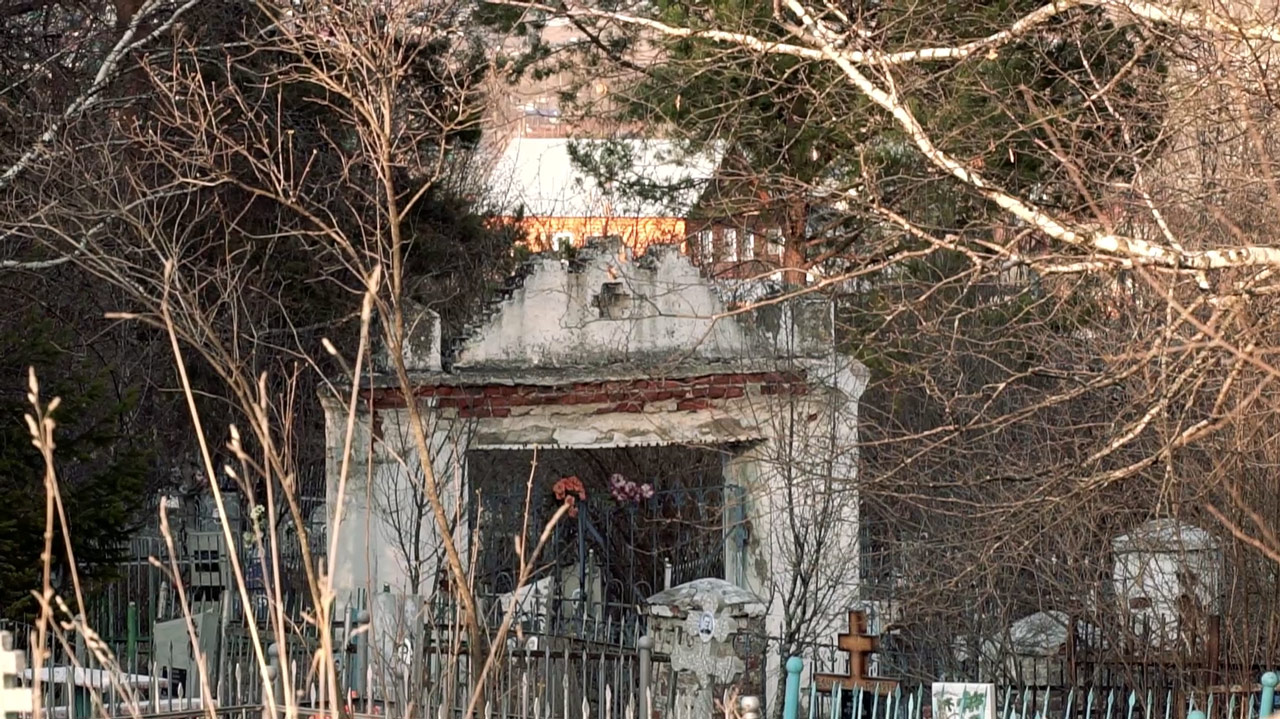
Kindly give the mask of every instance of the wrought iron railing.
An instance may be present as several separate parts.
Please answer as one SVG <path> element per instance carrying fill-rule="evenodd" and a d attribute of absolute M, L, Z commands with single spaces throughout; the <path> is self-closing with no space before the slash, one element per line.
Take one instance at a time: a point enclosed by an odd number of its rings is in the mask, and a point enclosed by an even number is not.
<path fill-rule="evenodd" d="M 599 581 L 601 596 L 592 599 L 602 605 L 635 606 L 664 587 L 707 576 L 741 580 L 747 532 L 743 518 L 744 489 L 733 484 L 701 487 L 659 490 L 640 502 L 617 502 L 607 495 L 593 495 L 578 504 L 576 514 L 561 521 L 553 530 L 533 581 L 551 578 L 551 583 L 571 587 L 562 594 L 571 599 L 574 588 L 585 595 L 588 582 Z M 535 502 L 526 518 L 525 496 L 522 491 L 503 495 L 481 494 L 475 497 L 472 534 L 481 543 L 476 569 L 479 591 L 498 597 L 515 590 L 516 561 L 509 549 L 510 538 L 526 527 L 532 547 L 557 505 Z"/>

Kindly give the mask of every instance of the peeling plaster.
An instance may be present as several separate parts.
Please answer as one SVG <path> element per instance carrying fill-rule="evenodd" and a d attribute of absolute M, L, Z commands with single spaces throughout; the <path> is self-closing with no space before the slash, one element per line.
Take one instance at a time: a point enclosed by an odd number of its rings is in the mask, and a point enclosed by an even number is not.
<path fill-rule="evenodd" d="M 744 556 L 726 557 L 727 570 L 746 587 L 720 587 L 722 599 L 743 590 L 755 600 L 714 605 L 715 637 L 705 643 L 696 636 L 702 601 L 667 617 L 687 639 L 673 654 L 673 662 L 709 680 L 744 671 L 742 658 L 732 656 L 730 634 L 757 620 L 771 634 L 779 634 L 785 621 L 780 593 L 789 583 L 787 514 L 796 508 L 785 476 L 822 474 L 843 483 L 856 477 L 858 401 L 867 383 L 866 367 L 834 351 L 832 305 L 810 297 L 763 305 L 756 310 L 728 315 L 722 296 L 680 253 L 658 248 L 633 261 L 607 243 L 586 247 L 573 262 L 538 257 L 508 284 L 507 292 L 442 361 L 437 321 L 426 310 L 416 321 L 404 358 L 415 386 L 399 397 L 420 402 L 434 443 L 450 450 L 432 459 L 437 476 L 449 479 L 446 500 L 455 502 L 467 492 L 458 459 L 471 449 L 594 448 L 695 444 L 733 448 L 727 459 L 725 480 L 749 490 L 744 506 L 750 537 Z M 798 373 L 807 396 L 765 394 L 757 388 L 738 396 L 662 404 L 650 399 L 638 413 L 576 401 L 535 406 L 504 405 L 487 416 L 463 416 L 472 409 L 457 402 L 455 389 L 531 385 L 572 389 L 577 383 L 731 375 L 747 372 Z M 386 532 L 364 508 L 365 481 L 354 472 L 345 491 L 344 529 L 329 527 L 331 538 L 341 532 L 333 584 L 339 602 L 384 584 L 400 586 L 398 568 L 377 539 Z M 829 521 L 838 525 L 823 568 L 837 583 L 823 589 L 824 611 L 813 630 L 820 635 L 838 629 L 857 598 L 857 496 L 850 490 L 837 507 L 797 521 Z M 405 410 L 376 408 L 375 393 L 399 391 L 394 378 L 384 371 L 371 379 L 359 409 L 356 446 L 369 447 L 370 405 L 389 431 Z M 343 403 L 326 398 L 329 497 L 336 497 L 347 410 Z M 608 282 L 620 282 L 631 303 L 626 312 L 601 312 L 597 296 Z M 780 669 L 774 658 L 763 688 L 771 692 Z M 375 464 L 375 473 L 391 471 L 392 464 Z M 433 397 L 414 394 L 431 386 Z"/>

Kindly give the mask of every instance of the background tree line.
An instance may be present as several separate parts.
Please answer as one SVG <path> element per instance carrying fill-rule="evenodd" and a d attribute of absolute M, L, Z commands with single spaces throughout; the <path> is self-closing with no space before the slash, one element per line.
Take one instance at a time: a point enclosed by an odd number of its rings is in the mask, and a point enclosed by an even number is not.
<path fill-rule="evenodd" d="M 86 567 L 109 567 L 131 532 L 152 524 L 159 492 L 208 493 L 208 485 L 162 314 L 172 318 L 218 465 L 237 460 L 224 443 L 228 424 L 243 424 L 263 396 L 271 398 L 262 420 L 274 426 L 284 464 L 275 468 L 295 493 L 323 502 L 324 426 L 316 396 L 343 374 L 344 354 L 361 338 L 361 301 L 371 263 L 396 264 L 395 293 L 439 311 L 447 331 L 459 330 L 512 265 L 510 230 L 490 226 L 469 156 L 479 139 L 488 61 L 474 33 L 457 33 L 467 21 L 462 4 L 426 9 L 327 9 L 327 4 L 119 2 L 94 4 L 55 1 L 0 6 L 0 236 L 4 247 L 3 288 L 6 395 L 2 485 L 15 502 L 0 524 L 0 612 L 30 615 L 44 518 L 42 462 L 24 426 L 26 367 L 37 367 L 47 396 L 61 395 L 59 460 L 76 558 Z M 374 149 L 366 132 L 371 104 L 394 93 L 385 145 Z M 248 503 L 266 503 L 272 476 L 240 479 Z M 395 87 L 363 85 L 382 75 L 394 77 Z M 265 434 L 245 438 L 260 451 L 272 441 Z M 403 201 L 394 217 L 385 210 L 388 197 Z M 323 348 L 324 339 L 345 353 L 336 357 Z M 397 234 L 395 250 L 380 235 Z"/>

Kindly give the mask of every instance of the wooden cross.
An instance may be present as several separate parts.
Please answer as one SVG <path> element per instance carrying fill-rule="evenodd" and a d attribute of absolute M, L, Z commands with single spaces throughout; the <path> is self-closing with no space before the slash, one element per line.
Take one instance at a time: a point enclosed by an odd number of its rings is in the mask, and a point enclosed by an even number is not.
<path fill-rule="evenodd" d="M 838 647 L 849 654 L 849 666 L 848 675 L 819 674 L 814 677 L 818 691 L 830 692 L 836 685 L 848 690 L 859 688 L 881 694 L 888 694 L 896 689 L 898 681 L 869 675 L 869 656 L 878 649 L 878 638 L 867 634 L 867 621 L 864 611 L 849 611 L 848 619 L 849 631 L 838 635 Z"/>

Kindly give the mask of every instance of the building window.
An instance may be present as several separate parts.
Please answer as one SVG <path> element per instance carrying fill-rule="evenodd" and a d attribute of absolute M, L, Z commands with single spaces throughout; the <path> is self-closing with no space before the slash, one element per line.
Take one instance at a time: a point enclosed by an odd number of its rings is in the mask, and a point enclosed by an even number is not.
<path fill-rule="evenodd" d="M 743 260 L 748 262 L 755 260 L 756 248 L 756 235 L 754 231 L 750 230 L 746 230 L 743 238 L 742 255 Z"/>
<path fill-rule="evenodd" d="M 738 262 L 738 243 L 737 230 L 733 228 L 724 228 L 723 233 L 723 239 L 725 251 L 725 260 L 729 262 Z"/>
<path fill-rule="evenodd" d="M 704 262 L 709 263 L 714 261 L 714 237 L 713 232 L 709 229 L 702 229 L 696 235 L 697 239 L 700 259 Z"/>
<path fill-rule="evenodd" d="M 783 238 L 781 228 L 775 227 L 767 229 L 767 247 L 766 251 L 769 256 L 779 258 L 783 255 Z"/>

